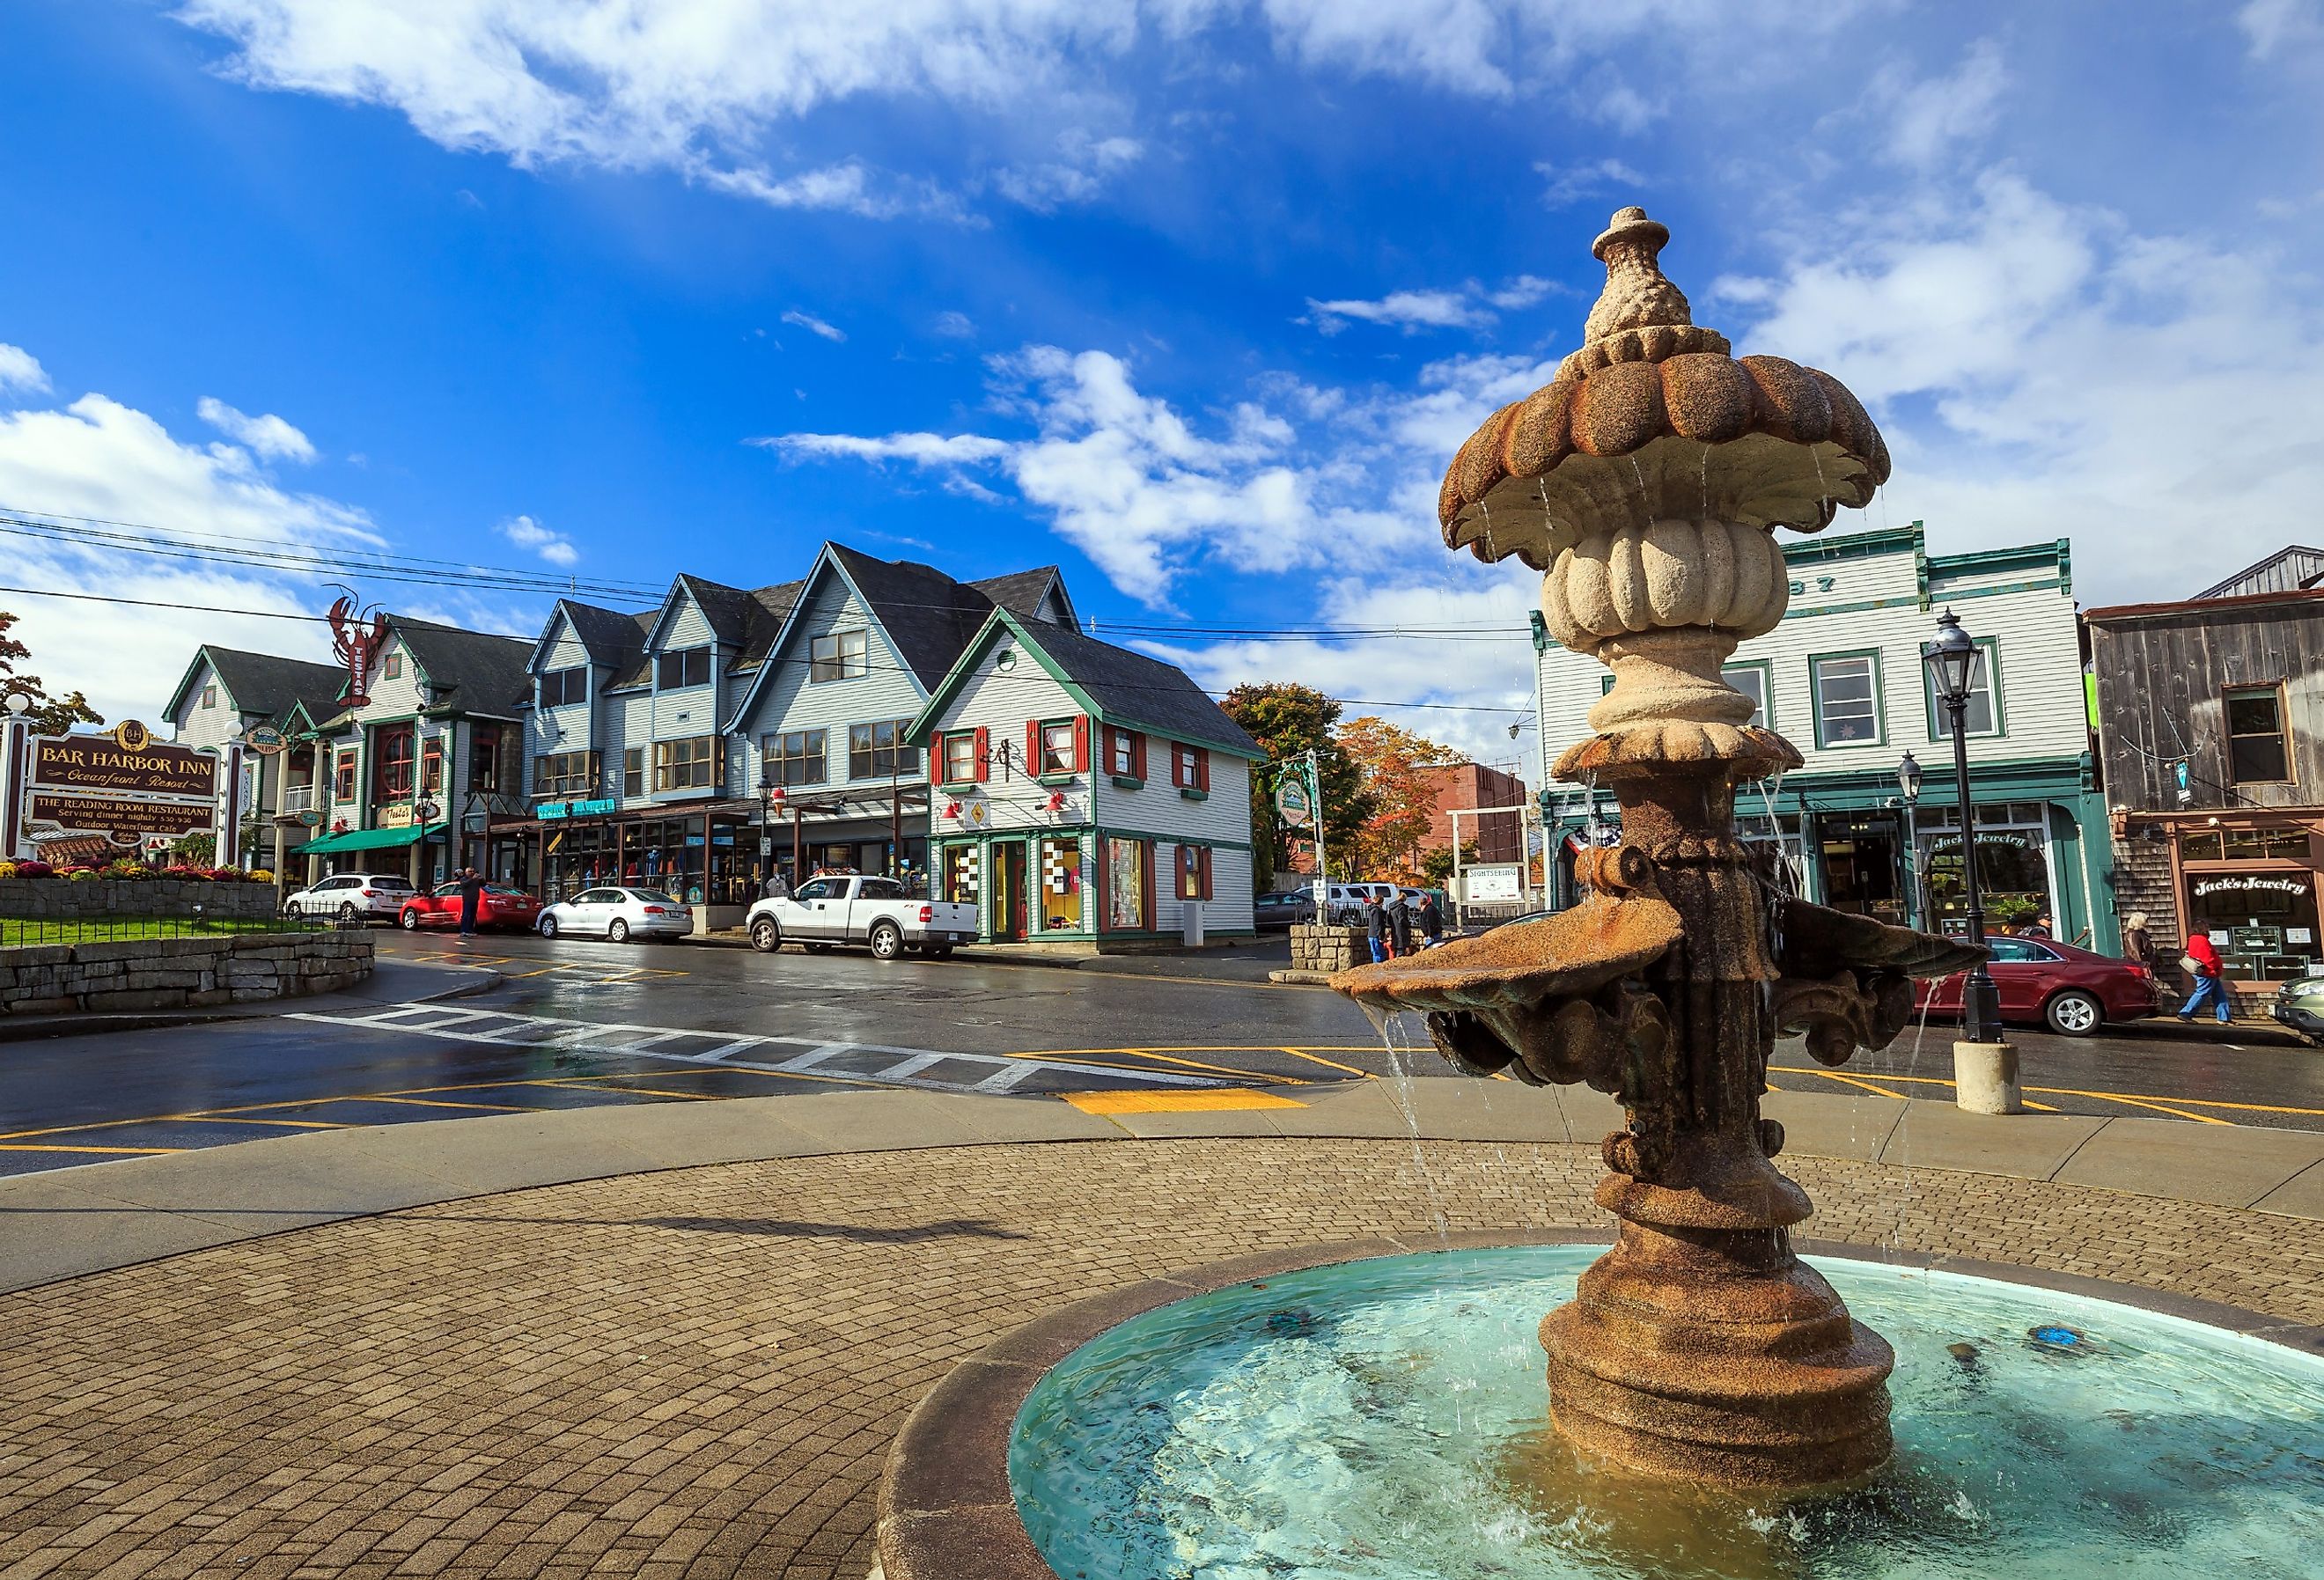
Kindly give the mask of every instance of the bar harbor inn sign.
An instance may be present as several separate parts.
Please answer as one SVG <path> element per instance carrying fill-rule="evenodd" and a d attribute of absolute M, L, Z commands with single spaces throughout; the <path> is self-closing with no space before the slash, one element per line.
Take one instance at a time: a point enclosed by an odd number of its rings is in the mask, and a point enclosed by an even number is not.
<path fill-rule="evenodd" d="M 217 754 L 152 741 L 142 725 L 125 725 L 108 735 L 35 735 L 13 724 L 0 758 L 0 857 L 28 855 L 69 862 L 211 829 L 216 823 L 221 760 Z"/>

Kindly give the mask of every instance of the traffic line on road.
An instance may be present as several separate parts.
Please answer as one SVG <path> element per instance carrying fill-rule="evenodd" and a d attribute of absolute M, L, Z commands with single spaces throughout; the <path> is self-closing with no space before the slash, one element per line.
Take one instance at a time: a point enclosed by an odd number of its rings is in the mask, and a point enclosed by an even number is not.
<path fill-rule="evenodd" d="M 92 1146 L 53 1144 L 7 1143 L 0 1145 L 0 1151 L 14 1152 L 67 1153 L 117 1155 L 159 1155 L 177 1152 L 185 1149 Z"/>
<path fill-rule="evenodd" d="M 1268 1093 L 1242 1089 L 1227 1089 L 1199 1092 L 1162 1092 L 1123 1090 L 1060 1095 L 1065 1103 L 1093 1115 L 1138 1113 L 1240 1111 L 1307 1107 L 1306 1104 Z"/>

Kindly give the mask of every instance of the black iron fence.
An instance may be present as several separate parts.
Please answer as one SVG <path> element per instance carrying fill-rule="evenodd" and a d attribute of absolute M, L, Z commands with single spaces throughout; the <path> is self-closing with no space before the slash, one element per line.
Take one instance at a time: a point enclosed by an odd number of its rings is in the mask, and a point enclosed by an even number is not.
<path fill-rule="evenodd" d="M 57 919 L 0 917 L 0 948 L 160 938 L 219 938 L 256 934 L 299 934 L 335 930 L 341 925 L 335 917 L 212 917 L 198 914 L 170 916 L 109 916 Z"/>

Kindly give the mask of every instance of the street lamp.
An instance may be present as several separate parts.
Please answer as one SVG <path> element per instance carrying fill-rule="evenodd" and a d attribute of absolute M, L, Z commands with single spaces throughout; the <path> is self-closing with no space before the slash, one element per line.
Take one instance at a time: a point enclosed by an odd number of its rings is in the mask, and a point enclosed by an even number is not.
<path fill-rule="evenodd" d="M 1914 756 L 1907 751 L 1896 770 L 1904 821 L 1904 869 L 1905 879 L 1904 913 L 1907 927 L 1917 926 L 1920 888 L 1917 873 L 1916 803 L 1923 784 L 1923 772 Z"/>
<path fill-rule="evenodd" d="M 1950 608 L 1941 615 L 1937 639 L 1923 650 L 1936 700 L 1946 709 L 1953 739 L 1969 941 L 1982 951 L 1986 940 L 1976 848 L 1965 723 L 1972 685 L 1981 656 L 1973 640 L 1962 629 Z M 1998 1042 L 1999 1016 L 1997 987 L 1981 956 L 1966 980 L 1963 992 L 1964 1040 L 1974 1043 Z"/>
<path fill-rule="evenodd" d="M 28 712 L 32 705 L 29 695 L 20 690 L 10 690 L 5 698 L 5 707 L 9 715 L 20 717 Z"/>

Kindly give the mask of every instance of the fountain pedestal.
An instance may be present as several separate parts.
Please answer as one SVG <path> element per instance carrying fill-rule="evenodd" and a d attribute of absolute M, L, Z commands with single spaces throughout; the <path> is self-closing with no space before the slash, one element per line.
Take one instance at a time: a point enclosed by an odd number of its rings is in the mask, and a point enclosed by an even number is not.
<path fill-rule="evenodd" d="M 1448 543 L 1494 559 L 1515 553 L 1544 571 L 1543 623 L 1563 645 L 1609 664 L 1615 684 L 1588 715 L 1595 734 L 1560 756 L 1556 778 L 1613 790 L 1623 808 L 1622 844 L 1576 860 L 1589 898 L 1559 916 L 1338 976 L 1333 984 L 1373 1008 L 1425 1011 L 1435 1046 L 1467 1073 L 1587 1084 L 1621 1098 L 1629 1123 L 1603 1143 L 1609 1175 L 1595 1198 L 1621 1220 L 1618 1244 L 1582 1278 L 1576 1299 L 1542 1322 L 1553 1424 L 1581 1448 L 1654 1474 L 1737 1486 L 1800 1487 L 1861 1475 L 1889 1457 L 1889 1350 L 1790 1249 L 1789 1231 L 1812 1212 L 1805 1192 L 1775 1168 L 1782 1128 L 1757 1112 L 1775 1037 L 1803 1030 L 1809 1054 L 1832 1065 L 1891 1040 L 1911 1012 L 1911 977 L 1950 974 L 1977 956 L 1967 946 L 1800 902 L 1735 837 L 1735 786 L 1798 767 L 1802 759 L 1721 677 L 1738 642 L 1775 628 L 1790 590 L 1775 527 L 1820 531 L 1839 506 L 1862 506 L 1888 470 L 1886 448 L 1864 410 L 1835 379 L 1775 357 L 1729 358 L 1725 337 L 1696 325 L 1657 261 L 1667 230 L 1626 208 L 1595 244 L 1609 276 L 1584 341 L 1546 389 L 1495 414 L 1454 457 L 1440 504 Z"/>

